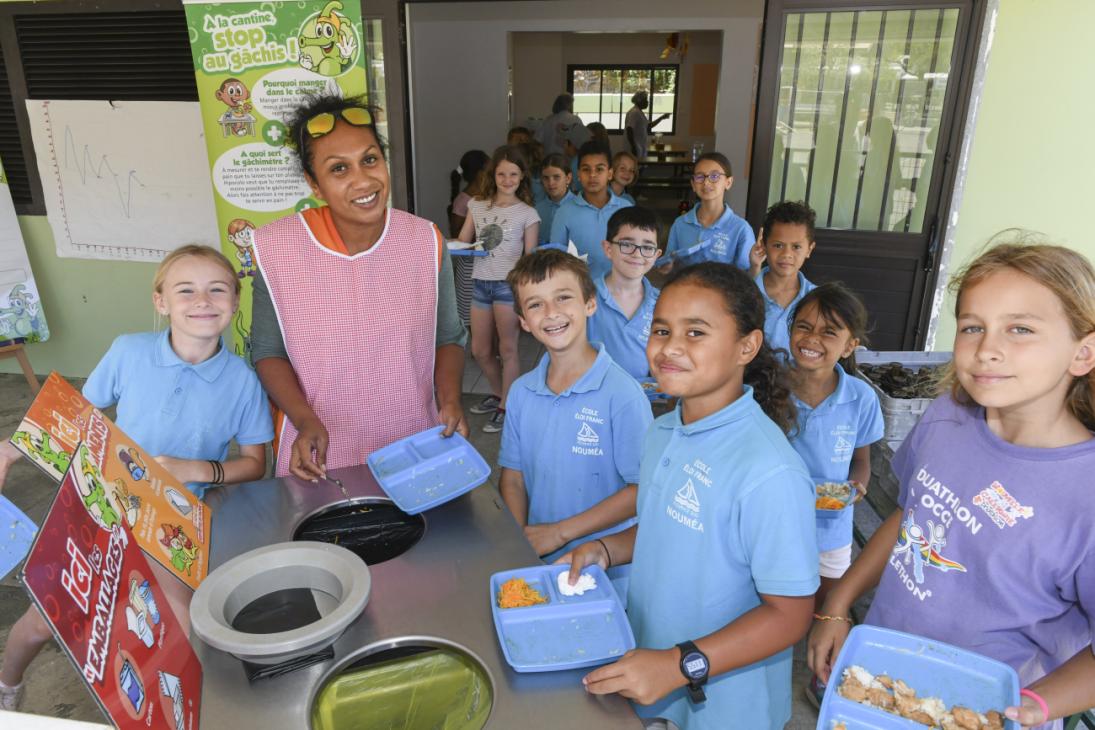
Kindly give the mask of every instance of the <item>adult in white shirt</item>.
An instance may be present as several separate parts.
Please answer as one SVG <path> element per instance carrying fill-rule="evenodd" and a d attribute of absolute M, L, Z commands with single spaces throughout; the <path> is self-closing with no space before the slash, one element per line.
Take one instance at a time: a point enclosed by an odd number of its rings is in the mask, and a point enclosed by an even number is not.
<path fill-rule="evenodd" d="M 640 162 L 647 157 L 649 136 L 653 127 L 670 115 L 664 114 L 653 121 L 649 120 L 644 111 L 649 105 L 648 93 L 644 90 L 635 93 L 631 98 L 633 106 L 627 113 L 625 117 L 625 130 L 630 150 Z"/>

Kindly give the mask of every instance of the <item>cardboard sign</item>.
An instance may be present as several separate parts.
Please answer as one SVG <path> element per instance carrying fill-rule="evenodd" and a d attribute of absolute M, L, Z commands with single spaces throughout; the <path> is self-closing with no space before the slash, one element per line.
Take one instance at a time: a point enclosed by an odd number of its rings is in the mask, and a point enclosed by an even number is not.
<path fill-rule="evenodd" d="M 81 499 L 98 524 L 108 530 L 123 521 L 132 532 L 137 544 L 151 558 L 161 564 L 193 589 L 197 587 L 208 571 L 211 510 L 153 459 L 69 384 L 54 372 L 48 377 L 11 440 L 12 444 L 52 477 L 59 481 L 72 464 Z"/>
<path fill-rule="evenodd" d="M 167 728 L 171 730 L 196 730 L 200 716 L 201 666 L 125 520 L 115 520 L 107 527 L 103 518 L 102 505 L 86 501 L 89 475 L 73 460 L 24 566 L 22 579 L 65 650 L 114 724 L 120 728 Z"/>

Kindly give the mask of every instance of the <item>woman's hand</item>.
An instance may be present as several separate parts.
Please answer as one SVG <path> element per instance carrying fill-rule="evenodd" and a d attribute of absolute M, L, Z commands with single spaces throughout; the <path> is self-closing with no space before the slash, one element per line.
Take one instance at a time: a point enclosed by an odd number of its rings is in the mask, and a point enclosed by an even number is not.
<path fill-rule="evenodd" d="M 318 418 L 311 418 L 297 426 L 298 435 L 292 445 L 292 451 L 289 458 L 289 470 L 294 476 L 314 482 L 325 476 L 325 467 L 329 438 L 326 428 Z"/>
<path fill-rule="evenodd" d="M 616 693 L 643 705 L 652 704 L 687 683 L 679 670 L 680 650 L 675 647 L 665 650 L 636 649 L 628 652 L 617 662 L 597 669 L 586 675 L 582 681 L 587 692 L 598 695 Z"/>
<path fill-rule="evenodd" d="M 807 665 L 816 676 L 823 682 L 828 683 L 833 665 L 850 631 L 851 623 L 846 621 L 834 620 L 816 620 L 807 638 Z"/>
<path fill-rule="evenodd" d="M 439 414 L 441 423 L 444 427 L 441 436 L 446 438 L 450 436 L 455 432 L 467 438 L 469 434 L 469 427 L 461 404 L 459 400 L 439 404 Z"/>
<path fill-rule="evenodd" d="M 11 465 L 18 461 L 22 454 L 17 448 L 7 441 L 2 441 L 0 444 L 0 490 L 1 492 L 6 481 L 6 477 Z"/>
<path fill-rule="evenodd" d="M 557 550 L 566 544 L 567 540 L 562 534 L 559 523 L 543 523 L 545 524 L 527 525 L 524 529 L 525 535 L 538 556 L 546 555 Z"/>

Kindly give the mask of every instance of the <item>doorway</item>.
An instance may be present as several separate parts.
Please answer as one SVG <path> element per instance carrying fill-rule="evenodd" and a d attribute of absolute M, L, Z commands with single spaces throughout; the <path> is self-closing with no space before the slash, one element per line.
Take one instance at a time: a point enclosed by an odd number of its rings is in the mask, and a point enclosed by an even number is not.
<path fill-rule="evenodd" d="M 767 9 L 748 218 L 759 224 L 768 205 L 781 200 L 804 200 L 817 212 L 817 247 L 803 273 L 815 283 L 841 279 L 864 297 L 870 316 L 871 350 L 911 350 L 922 346 L 929 303 L 923 300 L 934 282 L 942 221 L 954 176 L 953 163 L 960 143 L 980 9 L 973 0 L 954 2 L 875 2 L 869 10 L 849 3 L 808 0 L 772 0 Z"/>

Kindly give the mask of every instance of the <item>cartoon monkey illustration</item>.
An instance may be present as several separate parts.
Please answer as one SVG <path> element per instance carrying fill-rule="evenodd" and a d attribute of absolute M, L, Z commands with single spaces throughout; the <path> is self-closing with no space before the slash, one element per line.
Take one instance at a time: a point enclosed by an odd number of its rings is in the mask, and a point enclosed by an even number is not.
<path fill-rule="evenodd" d="M 330 0 L 316 18 L 305 23 L 298 38 L 300 49 L 299 63 L 301 67 L 329 77 L 337 76 L 352 64 L 357 46 L 357 42 L 351 21 L 344 15 L 336 11 L 343 9 L 343 4 L 338 0 Z"/>
<path fill-rule="evenodd" d="M 240 263 L 240 270 L 237 275 L 242 279 L 248 276 L 254 277 L 256 268 L 254 262 L 252 246 L 253 241 L 252 236 L 256 226 L 246 219 L 238 218 L 229 222 L 226 232 L 229 240 L 237 249 L 236 256 Z"/>
<path fill-rule="evenodd" d="M 213 95 L 229 108 L 220 116 L 220 122 L 226 131 L 236 136 L 254 135 L 254 119 L 251 115 L 253 107 L 250 101 L 251 92 L 243 82 L 235 78 L 227 78 Z"/>

